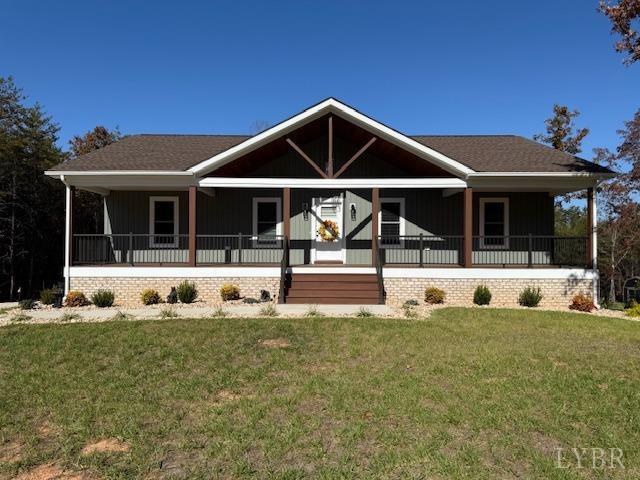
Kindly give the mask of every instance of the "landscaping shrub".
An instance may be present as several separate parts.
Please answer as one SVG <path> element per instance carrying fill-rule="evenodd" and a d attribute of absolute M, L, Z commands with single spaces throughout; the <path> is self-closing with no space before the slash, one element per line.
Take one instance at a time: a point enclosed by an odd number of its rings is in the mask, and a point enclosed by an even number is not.
<path fill-rule="evenodd" d="M 629 307 L 629 308 L 625 310 L 625 315 L 631 317 L 640 317 L 640 304 L 633 302 L 633 305 Z"/>
<path fill-rule="evenodd" d="M 144 305 L 151 305 L 158 304 L 161 300 L 159 292 L 155 289 L 147 288 L 141 292 L 141 300 Z M 175 292 L 175 289 L 171 290 Z"/>
<path fill-rule="evenodd" d="M 242 302 L 246 304 L 255 304 L 260 303 L 260 301 L 254 298 L 250 297 L 245 297 Z"/>
<path fill-rule="evenodd" d="M 240 289 L 236 285 L 230 284 L 223 284 L 220 290 L 220 294 L 223 301 L 236 300 L 240 298 Z"/>
<path fill-rule="evenodd" d="M 403 307 L 410 306 L 418 306 L 419 304 L 420 303 L 416 300 L 414 299 L 410 299 L 406 301 L 405 301 L 403 305 Z"/>
<path fill-rule="evenodd" d="M 518 301 L 521 306 L 530 307 L 537 307 L 541 300 L 542 300 L 543 296 L 539 287 L 535 288 L 531 287 L 527 287 L 520 293 Z"/>
<path fill-rule="evenodd" d="M 53 289 L 45 289 L 40 292 L 40 302 L 44 305 L 50 305 L 54 304 L 57 291 Z"/>
<path fill-rule="evenodd" d="M 185 280 L 179 284 L 176 290 L 178 298 L 182 303 L 187 304 L 193 303 L 198 296 L 198 292 L 194 283 Z"/>
<path fill-rule="evenodd" d="M 173 304 L 177 303 L 178 299 L 178 297 L 177 292 L 175 287 L 171 287 L 171 290 L 168 296 L 167 297 L 167 303 L 169 304 Z"/>
<path fill-rule="evenodd" d="M 444 302 L 445 296 L 445 292 L 441 289 L 434 287 L 428 287 L 425 291 L 425 302 L 431 304 L 440 304 Z"/>
<path fill-rule="evenodd" d="M 404 313 L 404 316 L 408 318 L 414 318 L 418 317 L 418 312 L 415 310 L 415 306 L 405 303 L 402 308 Z"/>
<path fill-rule="evenodd" d="M 67 295 L 65 301 L 65 306 L 70 307 L 78 307 L 85 306 L 89 304 L 89 302 L 84 294 L 80 291 L 70 291 Z"/>
<path fill-rule="evenodd" d="M 492 297 L 492 295 L 489 289 L 486 285 L 480 285 L 476 287 L 474 293 L 473 302 L 477 305 L 489 305 Z"/>
<path fill-rule="evenodd" d="M 24 299 L 18 302 L 18 304 L 20 309 L 23 310 L 30 310 L 35 308 L 36 304 L 35 300 L 31 299 Z"/>
<path fill-rule="evenodd" d="M 114 294 L 112 290 L 108 290 L 98 289 L 93 295 L 92 293 L 91 299 L 92 303 L 98 307 L 111 307 L 114 302 Z"/>
<path fill-rule="evenodd" d="M 269 302 L 271 301 L 271 297 L 270 293 L 266 290 L 261 290 L 260 293 L 260 302 Z"/>
<path fill-rule="evenodd" d="M 590 296 L 582 294 L 578 294 L 573 297 L 572 302 L 569 307 L 571 310 L 575 310 L 585 312 L 590 312 L 595 309 L 595 304 L 594 306 L 593 300 Z"/>
<path fill-rule="evenodd" d="M 259 314 L 260 316 L 273 317 L 278 316 L 279 314 L 274 304 L 270 303 L 265 305 L 259 310 Z"/>

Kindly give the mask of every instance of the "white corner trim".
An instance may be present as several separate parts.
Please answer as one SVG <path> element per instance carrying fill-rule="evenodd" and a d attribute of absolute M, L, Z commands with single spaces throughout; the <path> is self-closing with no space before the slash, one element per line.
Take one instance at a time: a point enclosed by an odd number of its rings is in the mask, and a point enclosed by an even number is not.
<path fill-rule="evenodd" d="M 69 268 L 71 264 L 71 245 L 70 241 L 73 240 L 70 238 L 72 219 L 72 192 L 71 187 L 67 184 L 65 184 L 65 229 L 64 252 L 64 292 L 66 296 L 70 289 L 70 278 L 68 274 Z"/>
<path fill-rule="evenodd" d="M 219 278 L 235 277 L 242 278 L 280 277 L 280 267 L 141 267 L 120 266 L 116 267 L 71 267 L 65 270 L 70 272 L 70 278 L 117 278 L 121 277 L 126 278 Z"/>
<path fill-rule="evenodd" d="M 438 165 L 452 173 L 463 176 L 473 172 L 473 170 L 449 157 L 418 142 L 364 115 L 356 110 L 333 98 L 330 98 L 305 110 L 298 114 L 231 148 L 197 164 L 189 169 L 190 172 L 201 175 L 256 149 L 265 144 L 330 112 L 342 115 L 348 120 L 385 139 L 421 157 Z"/>
<path fill-rule="evenodd" d="M 323 188 L 327 189 L 340 188 L 428 188 L 434 189 L 451 188 L 466 188 L 466 181 L 455 178 L 402 178 L 394 179 L 376 178 L 334 179 L 312 178 L 246 178 L 224 177 L 207 177 L 199 180 L 199 187 L 223 187 L 246 188 L 283 188 L 287 187 L 300 188 Z"/>
<path fill-rule="evenodd" d="M 258 203 L 276 203 L 276 235 L 282 235 L 283 228 L 282 219 L 282 214 L 281 197 L 254 197 L 252 204 L 252 235 L 257 238 L 258 234 L 258 230 L 257 226 L 258 222 Z"/>
<path fill-rule="evenodd" d="M 383 267 L 383 278 L 416 278 L 439 279 L 533 279 L 593 280 L 598 278 L 598 270 L 586 269 L 536 268 L 420 268 L 405 268 Z"/>

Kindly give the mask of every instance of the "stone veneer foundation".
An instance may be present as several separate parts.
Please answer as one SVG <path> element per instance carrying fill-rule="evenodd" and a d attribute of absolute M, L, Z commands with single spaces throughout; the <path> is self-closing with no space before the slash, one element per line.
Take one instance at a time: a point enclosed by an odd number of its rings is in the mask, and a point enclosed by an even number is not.
<path fill-rule="evenodd" d="M 140 296 L 142 291 L 147 288 L 152 288 L 158 291 L 163 300 L 169 293 L 171 288 L 176 286 L 184 279 L 165 277 L 150 277 L 146 278 L 132 277 L 70 277 L 70 290 L 81 290 L 88 297 L 98 289 L 111 289 L 115 294 L 115 304 L 129 307 L 141 305 Z M 276 300 L 279 292 L 280 279 L 276 277 L 219 277 L 214 278 L 200 277 L 190 277 L 186 279 L 195 284 L 198 291 L 198 298 L 208 302 L 220 301 L 220 288 L 223 284 L 230 283 L 238 286 L 242 296 L 259 298 L 261 290 L 267 290 Z"/>
<path fill-rule="evenodd" d="M 385 278 L 384 282 L 387 299 L 387 303 L 394 304 L 402 303 L 409 299 L 423 301 L 425 289 L 432 286 L 445 290 L 445 303 L 453 305 L 467 306 L 472 305 L 474 292 L 478 285 L 486 285 L 492 293 L 491 305 L 498 306 L 517 306 L 520 292 L 528 286 L 540 288 L 543 295 L 540 307 L 568 307 L 574 295 L 581 293 L 591 296 L 593 293 L 594 279 L 513 279 L 459 278 L 436 279 L 422 278 Z"/>

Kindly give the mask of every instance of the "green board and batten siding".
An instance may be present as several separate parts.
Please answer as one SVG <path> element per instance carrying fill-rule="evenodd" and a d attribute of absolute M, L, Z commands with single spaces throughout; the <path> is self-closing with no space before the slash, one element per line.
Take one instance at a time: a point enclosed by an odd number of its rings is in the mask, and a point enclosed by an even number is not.
<path fill-rule="evenodd" d="M 346 263 L 352 265 L 363 265 L 371 263 L 371 191 L 366 189 L 348 190 L 307 190 L 293 188 L 291 198 L 291 264 L 309 264 L 313 235 L 311 214 L 305 221 L 303 213 L 303 203 L 311 208 L 313 197 L 324 197 L 344 194 L 344 234 L 346 241 Z M 252 235 L 253 197 L 271 197 L 282 198 L 282 191 L 278 189 L 262 189 L 258 190 L 216 188 L 213 197 L 198 192 L 197 221 L 199 235 Z M 462 195 L 458 193 L 445 197 L 440 190 L 381 190 L 381 198 L 405 198 L 405 235 L 462 235 Z M 179 200 L 179 233 L 188 234 L 188 192 L 149 192 L 113 191 L 106 199 L 106 211 L 105 232 L 117 234 L 149 234 L 149 208 L 151 196 L 177 196 Z M 474 236 L 479 234 L 479 197 L 508 197 L 510 204 L 509 213 L 510 235 L 553 235 L 553 198 L 546 193 L 483 193 L 474 195 Z M 220 261 L 225 252 L 203 249 L 198 254 L 198 262 Z M 260 262 L 261 258 L 272 258 L 273 253 L 247 250 L 243 254 L 246 261 Z M 452 264 L 459 260 L 457 249 L 452 248 L 445 254 Z M 388 249 L 386 260 L 392 264 L 401 253 Z M 350 214 L 350 204 L 355 204 L 355 220 Z M 502 252 L 495 252 L 497 263 Z M 428 263 L 428 252 L 424 262 Z"/>

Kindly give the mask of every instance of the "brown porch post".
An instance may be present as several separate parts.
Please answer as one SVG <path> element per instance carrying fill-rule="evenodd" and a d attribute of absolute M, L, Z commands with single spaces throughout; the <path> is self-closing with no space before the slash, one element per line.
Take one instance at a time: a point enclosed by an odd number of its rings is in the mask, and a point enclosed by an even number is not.
<path fill-rule="evenodd" d="M 290 187 L 284 187 L 283 190 L 283 216 L 282 214 L 283 222 L 283 233 L 286 238 L 288 243 L 290 236 L 290 228 L 291 206 L 291 191 Z"/>
<path fill-rule="evenodd" d="M 464 223 L 463 227 L 464 235 L 464 267 L 468 268 L 472 267 L 473 230 L 473 188 L 465 188 L 464 193 Z"/>
<path fill-rule="evenodd" d="M 189 241 L 188 239 L 189 247 L 189 266 L 194 267 L 196 266 L 196 243 L 197 236 L 196 226 L 197 213 L 196 209 L 197 205 L 197 186 L 189 186 Z"/>
<path fill-rule="evenodd" d="M 594 223 L 593 219 L 594 197 L 594 188 L 587 188 L 587 239 L 586 264 L 587 268 L 593 268 L 593 258 L 594 236 Z"/>
<path fill-rule="evenodd" d="M 371 224 L 372 240 L 372 265 L 376 266 L 378 255 L 378 237 L 379 233 L 378 228 L 378 220 L 380 207 L 379 194 L 379 188 L 375 187 L 377 188 L 372 188 L 371 206 L 372 206 Z"/>

